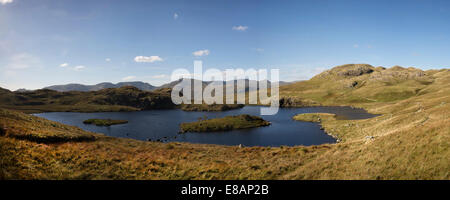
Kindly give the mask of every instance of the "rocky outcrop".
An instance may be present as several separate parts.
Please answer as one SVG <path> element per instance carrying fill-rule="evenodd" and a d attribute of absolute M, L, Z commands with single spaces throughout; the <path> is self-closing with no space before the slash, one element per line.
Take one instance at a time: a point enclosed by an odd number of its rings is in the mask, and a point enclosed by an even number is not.
<path fill-rule="evenodd" d="M 318 103 L 310 100 L 306 100 L 296 97 L 281 97 L 279 100 L 279 106 L 282 107 L 299 107 L 312 106 L 316 106 L 321 105 Z"/>
<path fill-rule="evenodd" d="M 354 65 L 354 66 L 350 68 L 347 70 L 343 70 L 338 72 L 337 74 L 340 76 L 359 76 L 365 74 L 369 74 L 373 72 L 374 71 L 372 66 L 368 65 Z"/>
<path fill-rule="evenodd" d="M 156 92 L 151 92 L 143 91 L 131 86 L 126 86 L 121 88 L 115 89 L 106 89 L 95 92 L 96 95 L 92 98 L 91 103 L 95 104 L 104 105 L 118 105 L 129 106 L 145 110 L 154 109 L 163 109 L 174 108 L 175 106 L 172 101 L 170 94 L 171 90 L 169 89 L 160 90 Z"/>
<path fill-rule="evenodd" d="M 373 73 L 375 71 L 375 67 L 372 66 L 367 64 L 347 64 L 345 65 L 337 66 L 329 70 L 327 70 L 312 78 L 334 78 L 338 77 L 342 78 L 351 77 L 355 77 Z"/>

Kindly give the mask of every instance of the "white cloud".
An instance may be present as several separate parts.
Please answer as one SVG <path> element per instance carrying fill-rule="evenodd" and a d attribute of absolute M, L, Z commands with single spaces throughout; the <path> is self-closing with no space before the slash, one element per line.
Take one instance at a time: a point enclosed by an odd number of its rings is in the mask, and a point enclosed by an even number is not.
<path fill-rule="evenodd" d="M 112 60 L 110 58 L 106 58 L 105 60 L 106 62 L 110 62 Z"/>
<path fill-rule="evenodd" d="M 240 25 L 238 26 L 234 26 L 233 25 L 232 30 L 239 31 L 246 31 L 248 28 L 248 26 L 244 26 Z"/>
<path fill-rule="evenodd" d="M 206 49 L 204 50 L 199 50 L 192 53 L 194 56 L 205 56 L 209 55 L 210 51 Z"/>
<path fill-rule="evenodd" d="M 10 3 L 14 2 L 12 1 L 14 0 L 0 0 L 0 4 L 4 5 Z"/>
<path fill-rule="evenodd" d="M 358 44 L 354 44 L 353 47 L 355 48 L 359 48 L 359 45 Z"/>
<path fill-rule="evenodd" d="M 77 66 L 76 65 L 73 69 L 76 71 L 80 71 L 86 68 L 85 66 L 81 65 Z"/>
<path fill-rule="evenodd" d="M 262 48 L 256 48 L 255 51 L 259 52 L 263 52 L 265 50 Z"/>
<path fill-rule="evenodd" d="M 124 81 L 127 81 L 132 80 L 136 78 L 136 76 L 127 76 L 121 79 Z"/>
<path fill-rule="evenodd" d="M 163 61 L 163 59 L 161 57 L 157 56 L 136 56 L 134 59 L 135 62 L 149 62 L 151 63 L 159 61 Z"/>
<path fill-rule="evenodd" d="M 10 62 L 8 63 L 7 68 L 12 69 L 24 69 L 32 67 L 37 65 L 40 63 L 38 58 L 30 54 L 26 53 L 23 53 L 14 55 L 10 58 Z"/>
<path fill-rule="evenodd" d="M 175 20 L 178 19 L 179 15 L 176 13 L 174 13 L 173 17 Z"/>
<path fill-rule="evenodd" d="M 59 66 L 61 67 L 67 67 L 68 65 L 68 63 L 64 63 Z"/>
<path fill-rule="evenodd" d="M 183 69 L 181 69 L 173 71 L 170 78 L 172 79 L 170 80 L 177 80 L 181 78 L 193 78 L 194 76 L 194 74 L 193 73 L 189 73 L 189 72 Z"/>
<path fill-rule="evenodd" d="M 164 74 L 160 74 L 162 75 L 157 75 L 151 76 L 151 78 L 158 79 L 164 78 L 168 77 Z"/>

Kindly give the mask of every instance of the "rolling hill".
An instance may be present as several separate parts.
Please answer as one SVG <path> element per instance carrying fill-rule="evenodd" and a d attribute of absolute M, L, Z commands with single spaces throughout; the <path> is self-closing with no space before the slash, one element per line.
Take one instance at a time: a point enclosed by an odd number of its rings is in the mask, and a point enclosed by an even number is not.
<path fill-rule="evenodd" d="M 43 89 L 25 92 L 12 92 L 8 90 L 0 88 L 0 107 L 18 110 L 29 113 L 38 112 L 53 112 L 57 111 L 64 112 L 91 112 L 114 111 L 130 111 L 156 109 L 162 109 L 175 108 L 170 96 L 171 89 L 160 89 L 152 91 L 144 91 L 132 86 L 124 86 L 120 88 L 108 88 L 97 91 L 83 92 L 76 91 L 64 92 L 60 92 L 47 89 Z"/>
<path fill-rule="evenodd" d="M 76 91 L 81 91 L 85 92 L 92 91 L 96 91 L 109 88 L 119 88 L 125 86 L 132 86 L 145 91 L 151 91 L 164 88 L 172 88 L 176 85 L 180 83 L 183 79 L 178 80 L 174 81 L 164 84 L 160 86 L 154 86 L 148 83 L 143 82 L 139 81 L 133 82 L 120 82 L 116 84 L 105 82 L 93 85 L 86 85 L 73 83 L 71 84 L 59 85 L 55 85 L 42 88 L 44 89 L 48 89 L 57 91 L 61 92 Z M 245 86 L 246 84 L 245 90 L 248 91 L 249 82 L 256 82 L 246 79 L 245 80 Z M 279 84 L 280 86 L 289 84 L 289 82 L 280 81 Z M 202 84 L 204 87 L 212 81 L 203 81 Z M 16 92 L 28 92 L 31 90 L 20 89 Z M 270 82 L 268 82 L 268 87 L 270 87 Z M 226 81 L 223 81 L 224 86 L 226 83 Z M 236 81 L 235 82 L 236 85 Z"/>
<path fill-rule="evenodd" d="M 0 153 L 0 164 L 0 179 L 371 179 L 375 180 L 396 179 L 450 179 L 450 69 L 422 71 L 418 69 L 395 66 L 390 68 L 376 67 L 364 64 L 350 64 L 335 67 L 316 76 L 309 80 L 282 86 L 279 91 L 285 106 L 332 105 L 345 105 L 365 108 L 371 113 L 381 114 L 377 117 L 361 120 L 345 120 L 319 114 L 312 114 L 305 116 L 297 116 L 298 120 L 308 120 L 308 117 L 322 116 L 320 122 L 327 133 L 339 138 L 339 143 L 313 146 L 275 147 L 247 147 L 178 143 L 145 142 L 128 139 L 108 137 L 12 110 L 24 103 L 51 95 L 59 96 L 65 93 L 45 90 L 30 96 L 20 96 L 7 90 L 0 89 L 0 101 L 3 108 L 6 102 L 9 109 L 0 109 Z M 87 100 L 106 103 L 121 102 L 128 95 L 117 95 L 115 89 L 101 91 L 100 97 L 91 96 Z M 142 93 L 131 88 L 132 95 Z M 69 93 L 74 99 L 79 93 Z"/>
<path fill-rule="evenodd" d="M 96 91 L 109 88 L 119 88 L 125 86 L 132 86 L 145 91 L 151 91 L 156 89 L 156 87 L 151 85 L 147 83 L 136 81 L 138 82 L 120 82 L 116 84 L 105 82 L 94 85 L 72 84 L 61 85 L 57 85 L 49 86 L 42 89 L 48 89 L 57 91 L 61 92 L 76 91 L 85 91 L 83 92 L 92 91 Z"/>

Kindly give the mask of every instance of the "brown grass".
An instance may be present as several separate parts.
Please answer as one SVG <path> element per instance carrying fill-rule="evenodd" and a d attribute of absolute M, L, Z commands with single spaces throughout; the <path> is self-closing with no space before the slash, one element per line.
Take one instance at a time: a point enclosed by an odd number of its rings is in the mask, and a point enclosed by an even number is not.
<path fill-rule="evenodd" d="M 337 79 L 331 83 L 326 81 L 325 76 L 287 86 L 282 86 L 281 94 L 287 97 L 295 97 L 327 105 L 352 105 L 365 108 L 370 112 L 383 114 L 375 118 L 360 120 L 338 120 L 331 118 L 322 117 L 320 121 L 326 132 L 335 135 L 342 140 L 338 143 L 306 147 L 244 147 L 179 143 L 160 143 L 108 137 L 83 131 L 75 127 L 65 125 L 9 110 L 0 110 L 0 123 L 3 134 L 0 138 L 0 179 L 7 179 L 450 179 L 450 148 L 450 70 L 431 70 L 422 75 L 420 71 L 396 67 L 392 69 L 377 68 L 369 74 L 365 68 L 360 76 L 358 72 L 352 72 L 350 77 L 331 76 Z M 25 138 L 9 137 L 23 133 L 45 137 L 50 134 L 59 137 L 80 137 L 94 135 L 95 141 L 83 142 L 70 140 L 65 142 L 40 144 Z M 394 94 L 400 94 L 397 98 L 376 97 L 377 93 L 387 92 Z M 361 81 L 354 88 L 348 88 L 347 81 Z M 338 74 L 349 76 L 340 68 Z M 412 96 L 404 91 L 415 91 Z"/>

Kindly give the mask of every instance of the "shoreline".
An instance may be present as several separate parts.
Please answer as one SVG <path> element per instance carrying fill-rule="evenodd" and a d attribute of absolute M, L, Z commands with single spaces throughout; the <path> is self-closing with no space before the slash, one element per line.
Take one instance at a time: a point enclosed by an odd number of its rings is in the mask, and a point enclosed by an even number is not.
<path fill-rule="evenodd" d="M 305 144 L 287 145 L 288 146 L 311 146 L 325 144 L 334 144 L 338 143 L 342 141 L 341 137 L 333 131 L 325 128 L 325 127 L 322 123 L 318 123 L 320 131 L 321 132 L 333 138 L 333 141 L 315 144 L 311 144 L 303 145 Z M 300 114 L 304 113 L 300 109 L 309 108 L 330 108 L 328 107 L 334 108 L 338 108 L 338 110 L 332 110 L 339 112 L 339 108 L 354 109 L 348 106 L 309 106 L 307 107 L 284 107 L 279 109 L 286 109 L 291 110 L 298 109 L 298 112 L 294 112 L 296 116 L 296 114 Z M 171 141 L 166 139 L 173 137 L 167 134 L 157 138 L 141 138 L 127 137 L 125 138 L 133 139 L 141 141 L 159 141 L 158 140 L 165 142 L 178 142 L 176 141 Z M 228 112 L 226 111 L 222 111 L 206 112 L 194 111 L 200 113 L 217 113 Z M 213 144 L 215 143 L 202 143 L 186 141 L 182 141 L 184 142 L 194 144 Z M 251 107 L 256 108 L 263 107 L 259 105 L 247 105 L 247 107 Z M 232 113 L 233 112 L 231 109 L 231 113 L 224 114 L 224 116 L 229 116 L 236 115 L 236 113 Z M 215 144 L 217 145 L 233 146 L 235 144 Z M 360 109 L 366 113 L 372 115 L 374 114 L 369 113 L 364 109 Z M 37 114 L 31 114 L 31 115 L 43 118 Z M 146 111 L 151 112 L 155 110 L 141 110 L 144 112 Z M 161 110 L 161 108 L 157 110 L 163 112 L 168 109 Z M 190 112 L 192 111 L 187 111 L 179 110 L 182 112 Z M 328 113 L 334 113 L 330 109 Z M 249 112 L 242 111 L 243 115 L 244 114 Z M 108 115 L 102 116 L 103 118 L 108 117 Z M 268 146 L 266 145 L 254 145 L 257 146 Z M 101 112 L 107 114 L 112 112 Z M 185 123 L 185 121 L 181 121 L 180 124 Z M 284 122 L 287 123 L 297 123 L 295 122 Z M 84 113 L 78 112 L 74 112 L 82 114 Z M 82 128 L 75 124 L 73 125 Z M 350 112 L 349 115 L 353 115 Z M 91 129 L 87 130 L 83 128 L 83 129 L 87 131 Z M 173 108 L 169 110 L 174 110 Z M 325 111 L 320 111 L 323 112 Z"/>

